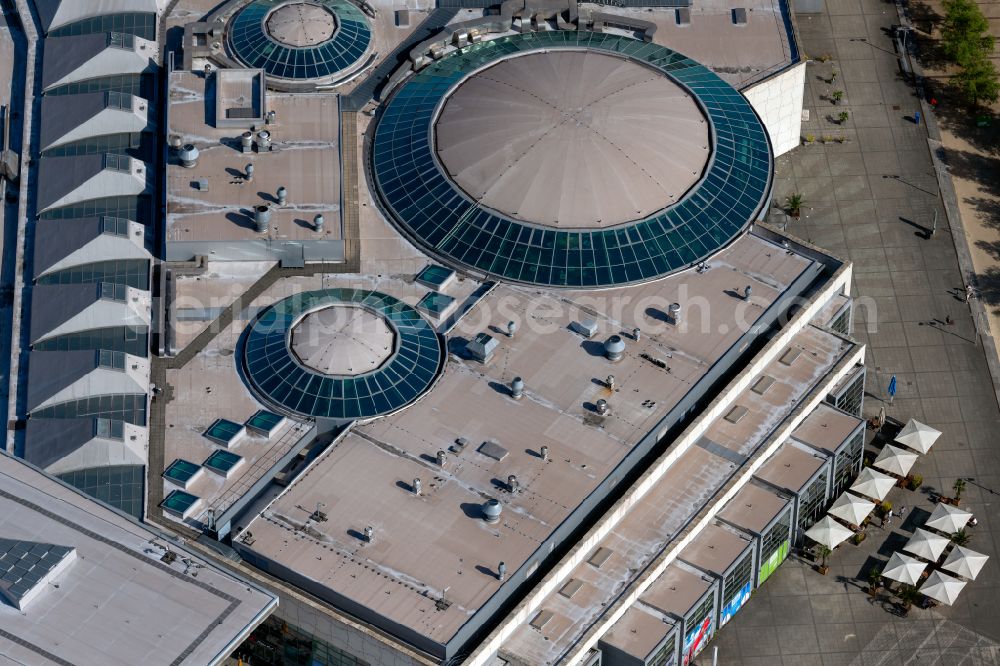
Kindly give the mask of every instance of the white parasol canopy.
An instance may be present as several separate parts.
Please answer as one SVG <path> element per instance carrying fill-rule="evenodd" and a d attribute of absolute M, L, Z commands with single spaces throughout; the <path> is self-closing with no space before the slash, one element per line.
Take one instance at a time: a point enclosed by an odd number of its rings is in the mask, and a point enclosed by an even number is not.
<path fill-rule="evenodd" d="M 941 432 L 914 419 L 910 419 L 902 429 L 895 439 L 896 442 L 922 454 L 926 454 L 931 448 L 935 442 L 942 433 Z"/>
<path fill-rule="evenodd" d="M 961 509 L 950 505 L 939 503 L 935 508 L 925 526 L 951 535 L 961 529 L 965 528 L 972 516 L 970 512 Z"/>
<path fill-rule="evenodd" d="M 902 477 L 906 476 L 917 459 L 918 455 L 909 451 L 890 445 L 886 445 L 879 454 L 873 464 L 875 467 Z"/>
<path fill-rule="evenodd" d="M 947 538 L 923 529 L 917 528 L 913 535 L 904 547 L 904 550 L 917 556 L 935 563 L 951 541 Z"/>
<path fill-rule="evenodd" d="M 898 552 L 894 552 L 883 570 L 882 576 L 900 582 L 912 585 L 916 585 L 919 581 L 922 573 L 928 565 L 924 562 L 920 560 Z"/>
<path fill-rule="evenodd" d="M 941 567 L 948 571 L 967 579 L 974 580 L 985 564 L 989 557 L 986 555 L 969 550 L 960 546 L 955 546 Z"/>
<path fill-rule="evenodd" d="M 961 591 L 965 587 L 966 582 L 945 574 L 943 574 L 939 571 L 934 571 L 929 575 L 927 579 L 921 587 L 920 592 L 927 596 L 947 605 L 952 605 Z"/>
<path fill-rule="evenodd" d="M 853 531 L 845 527 L 829 516 L 824 516 L 815 525 L 805 532 L 805 535 L 814 541 L 827 547 L 832 549 L 853 535 Z"/>
<path fill-rule="evenodd" d="M 895 485 L 896 481 L 891 477 L 870 468 L 864 468 L 859 475 L 855 482 L 849 489 L 855 492 L 878 501 L 883 500 Z"/>
<path fill-rule="evenodd" d="M 857 496 L 849 492 L 845 492 L 835 500 L 833 504 L 828 511 L 830 515 L 834 516 L 854 525 L 860 525 L 864 520 L 875 509 L 875 504 L 868 500 Z"/>

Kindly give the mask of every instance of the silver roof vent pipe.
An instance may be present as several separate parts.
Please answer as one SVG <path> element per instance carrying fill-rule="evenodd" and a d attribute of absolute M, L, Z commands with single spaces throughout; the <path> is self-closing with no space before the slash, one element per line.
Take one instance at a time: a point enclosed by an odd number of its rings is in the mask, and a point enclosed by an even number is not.
<path fill-rule="evenodd" d="M 545 445 L 540 447 L 540 454 L 543 461 L 547 461 L 549 457 L 549 447 Z"/>
<path fill-rule="evenodd" d="M 605 354 L 608 359 L 613 362 L 617 362 L 621 360 L 624 354 L 626 346 L 621 337 L 617 335 L 611 335 L 605 343 Z"/>
<path fill-rule="evenodd" d="M 608 375 L 605 382 L 608 389 L 613 390 L 616 388 L 616 379 L 614 375 Z"/>
<path fill-rule="evenodd" d="M 171 134 L 168 138 L 168 145 L 171 150 L 178 151 L 181 149 L 183 142 L 182 137 L 178 134 Z"/>
<path fill-rule="evenodd" d="M 745 288 L 744 293 L 744 299 L 745 301 L 749 301 L 752 293 L 752 289 L 751 285 L 747 285 Z"/>
<path fill-rule="evenodd" d="M 186 144 L 179 151 L 178 156 L 182 166 L 186 168 L 193 168 L 197 166 L 197 163 L 200 153 L 197 147 L 193 144 Z"/>
<path fill-rule="evenodd" d="M 444 467 L 447 460 L 447 456 L 445 450 L 439 450 L 436 455 L 437 465 Z"/>
<path fill-rule="evenodd" d="M 277 190 L 276 194 L 279 206 L 285 206 L 287 202 L 287 190 L 284 186 L 280 186 Z"/>
<path fill-rule="evenodd" d="M 517 493 L 519 490 L 519 483 L 516 476 L 512 474 L 508 476 L 507 481 L 508 488 L 511 493 Z"/>
<path fill-rule="evenodd" d="M 599 415 L 606 415 L 608 411 L 608 402 L 604 399 L 599 399 L 596 404 L 596 410 Z"/>
<path fill-rule="evenodd" d="M 507 325 L 507 333 L 508 337 L 513 338 L 515 333 L 519 329 L 517 323 L 513 321 L 509 321 Z"/>
<path fill-rule="evenodd" d="M 412 490 L 415 495 L 420 496 L 422 491 L 422 484 L 420 478 L 414 478 L 412 484 Z"/>
<path fill-rule="evenodd" d="M 492 524 L 499 522 L 502 511 L 502 505 L 497 499 L 490 499 L 482 505 L 482 512 L 486 522 Z"/>
<path fill-rule="evenodd" d="M 245 168 L 244 179 L 245 177 L 246 182 L 253 182 L 255 168 L 254 170 L 254 164 L 248 163 Z"/>
<path fill-rule="evenodd" d="M 318 214 L 314 216 L 314 230 L 320 233 L 324 231 L 325 223 L 325 219 L 322 214 Z"/>
<path fill-rule="evenodd" d="M 253 140 L 253 132 L 248 131 L 241 134 L 241 147 L 243 153 L 247 153 L 251 152 L 252 148 Z"/>
<path fill-rule="evenodd" d="M 256 231 L 259 233 L 264 233 L 268 231 L 271 215 L 271 211 L 270 206 L 264 204 L 255 206 L 254 211 L 254 219 Z"/>
<path fill-rule="evenodd" d="M 511 396 L 515 399 L 522 399 L 525 385 L 521 377 L 515 377 L 511 383 L 510 387 L 511 389 Z"/>
<path fill-rule="evenodd" d="M 681 307 L 679 303 L 672 303 L 668 308 L 668 312 L 670 317 L 675 325 L 679 324 L 681 320 Z"/>
<path fill-rule="evenodd" d="M 364 530 L 365 541 L 369 543 L 373 543 L 374 533 L 374 528 L 371 526 L 367 526 Z"/>
<path fill-rule="evenodd" d="M 257 133 L 257 144 L 258 152 L 266 152 L 270 151 L 271 143 L 271 133 L 266 130 L 262 130 Z"/>
<path fill-rule="evenodd" d="M 641 332 L 640 328 L 636 327 L 632 329 L 632 335 L 634 340 L 638 342 L 641 338 Z"/>
<path fill-rule="evenodd" d="M 498 579 L 502 582 L 505 580 L 507 572 L 507 568 L 504 561 L 500 561 L 498 565 Z"/>

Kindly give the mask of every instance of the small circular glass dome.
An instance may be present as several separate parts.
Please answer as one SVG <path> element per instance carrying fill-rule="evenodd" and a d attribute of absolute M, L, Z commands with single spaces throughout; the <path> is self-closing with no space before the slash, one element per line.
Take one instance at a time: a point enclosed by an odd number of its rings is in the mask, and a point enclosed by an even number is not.
<path fill-rule="evenodd" d="M 346 0 L 252 0 L 230 20 L 227 32 L 229 48 L 236 59 L 245 66 L 263 69 L 269 77 L 299 81 L 330 79 L 355 68 L 372 44 L 372 31 L 367 19 L 359 8 Z"/>

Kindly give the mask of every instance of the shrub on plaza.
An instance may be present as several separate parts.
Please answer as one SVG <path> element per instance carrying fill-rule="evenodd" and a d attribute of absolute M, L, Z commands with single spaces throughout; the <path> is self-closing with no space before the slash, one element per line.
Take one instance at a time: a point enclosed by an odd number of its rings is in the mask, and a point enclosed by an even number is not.
<path fill-rule="evenodd" d="M 831 98 L 833 102 L 839 104 L 842 100 L 844 96 L 844 90 L 834 90 L 831 94 Z"/>
<path fill-rule="evenodd" d="M 838 115 L 838 120 L 840 124 L 842 124 L 846 122 L 849 118 L 849 113 L 846 111 L 841 111 Z"/>
<path fill-rule="evenodd" d="M 971 63 L 989 56 L 994 49 L 994 39 L 989 33 L 989 23 L 974 0 L 944 0 L 945 15 L 941 31 L 941 50 L 951 63 L 964 67 Z"/>
<path fill-rule="evenodd" d="M 918 474 L 912 474 L 907 477 L 907 488 L 910 490 L 916 490 L 922 485 L 923 479 L 922 475 Z"/>

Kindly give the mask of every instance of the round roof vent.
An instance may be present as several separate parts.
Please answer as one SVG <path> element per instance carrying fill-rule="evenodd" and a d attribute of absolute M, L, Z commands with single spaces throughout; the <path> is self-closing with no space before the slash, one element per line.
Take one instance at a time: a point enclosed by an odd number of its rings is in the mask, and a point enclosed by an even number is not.
<path fill-rule="evenodd" d="M 604 345 L 607 358 L 612 361 L 619 361 L 623 355 L 626 347 L 622 338 L 617 335 L 612 335 L 607 340 Z"/>
<path fill-rule="evenodd" d="M 491 499 L 482 505 L 483 516 L 487 523 L 496 523 L 499 521 L 502 511 L 502 505 L 497 499 Z"/>

